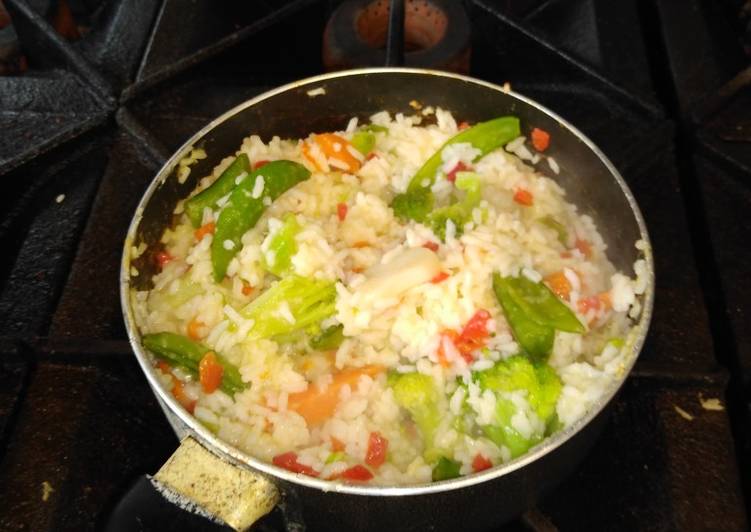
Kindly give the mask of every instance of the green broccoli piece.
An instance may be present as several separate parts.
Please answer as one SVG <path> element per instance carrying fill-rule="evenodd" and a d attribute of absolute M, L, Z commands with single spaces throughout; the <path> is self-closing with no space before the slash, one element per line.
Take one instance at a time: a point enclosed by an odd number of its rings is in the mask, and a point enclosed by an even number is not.
<path fill-rule="evenodd" d="M 297 243 L 295 238 L 301 229 L 293 213 L 288 213 L 285 217 L 283 225 L 271 239 L 268 251 L 273 252 L 274 259 L 271 265 L 266 258 L 266 254 L 264 254 L 264 266 L 270 272 L 280 277 L 287 273 L 291 270 L 292 262 L 292 258 L 297 251 Z"/>
<path fill-rule="evenodd" d="M 537 416 L 548 426 L 554 425 L 557 418 L 555 407 L 563 385 L 552 367 L 545 363 L 534 365 L 524 356 L 517 355 L 498 363 L 488 370 L 474 373 L 473 378 L 483 390 L 490 390 L 496 393 L 496 416 L 493 424 L 482 427 L 487 436 L 499 446 L 504 445 L 511 451 L 512 457 L 519 456 L 542 439 L 543 434 L 534 434 L 527 439 L 512 427 L 511 419 L 517 412 L 517 406 L 510 400 L 502 396 L 501 392 L 511 392 L 519 390 L 526 390 L 528 403 Z"/>
<path fill-rule="evenodd" d="M 441 416 L 438 408 L 439 394 L 432 377 L 415 372 L 403 374 L 393 374 L 389 380 L 397 404 L 407 410 L 418 427 L 425 441 L 426 449 L 431 448 L 435 432 L 441 420 Z"/>
<path fill-rule="evenodd" d="M 320 334 L 320 323 L 335 313 L 336 290 L 333 282 L 305 278 L 295 275 L 291 275 L 276 282 L 262 294 L 242 309 L 241 316 L 255 321 L 250 333 L 250 337 L 263 338 L 284 336 L 293 337 L 292 333 L 304 331 L 310 334 Z M 295 322 L 286 318 L 281 306 L 286 303 Z"/>
<path fill-rule="evenodd" d="M 391 205 L 395 215 L 405 221 L 411 219 L 422 223 L 428 216 L 432 210 L 435 200 L 432 191 L 428 188 L 421 188 L 408 193 L 401 194 L 395 197 Z"/>
<path fill-rule="evenodd" d="M 375 145 L 376 139 L 374 133 L 367 131 L 358 131 L 353 136 L 351 142 L 354 148 L 358 150 L 362 155 L 367 156 L 371 152 Z"/>
<path fill-rule="evenodd" d="M 459 172 L 456 178 L 455 185 L 458 190 L 462 190 L 466 193 L 463 199 L 450 205 L 438 209 L 427 215 L 427 222 L 431 227 L 434 233 L 444 242 L 446 238 L 446 223 L 449 219 L 455 224 L 457 236 L 463 231 L 464 224 L 471 220 L 473 209 L 479 205 L 482 198 L 481 193 L 479 177 L 477 174 L 470 172 Z"/>
<path fill-rule="evenodd" d="M 460 472 L 461 464 L 460 462 L 450 459 L 444 456 L 441 456 L 432 471 L 432 481 L 438 481 L 452 479 L 461 476 Z"/>

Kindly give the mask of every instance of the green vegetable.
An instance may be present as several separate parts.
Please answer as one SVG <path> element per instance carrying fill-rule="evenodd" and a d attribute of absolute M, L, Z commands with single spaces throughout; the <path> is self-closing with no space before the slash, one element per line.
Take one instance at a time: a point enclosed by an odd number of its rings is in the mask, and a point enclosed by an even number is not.
<path fill-rule="evenodd" d="M 444 241 L 446 237 L 446 223 L 449 219 L 455 224 L 457 236 L 463 231 L 464 224 L 471 220 L 473 209 L 479 205 L 482 198 L 481 194 L 479 176 L 471 172 L 458 172 L 456 178 L 455 185 L 458 190 L 466 191 L 463 199 L 451 205 L 437 209 L 427 215 L 427 222 L 431 227 L 434 233 Z"/>
<path fill-rule="evenodd" d="M 558 235 L 558 240 L 562 245 L 566 246 L 568 242 L 568 232 L 565 226 L 550 215 L 546 215 L 546 216 L 540 219 L 539 221 L 548 227 L 556 231 Z"/>
<path fill-rule="evenodd" d="M 265 197 L 273 201 L 293 186 L 309 178 L 310 172 L 303 166 L 294 162 L 282 160 L 270 162 L 252 172 L 239 184 L 233 190 L 217 221 L 211 249 L 212 264 L 215 282 L 220 282 L 224 277 L 230 261 L 242 248 L 241 239 L 244 233 L 255 225 L 267 207 L 264 203 Z M 257 181 L 263 176 L 263 189 L 258 198 L 252 197 Z"/>
<path fill-rule="evenodd" d="M 573 313 L 543 282 L 535 283 L 523 276 L 517 277 L 502 277 L 496 272 L 493 277 L 493 287 L 497 298 L 502 307 L 516 339 L 524 350 L 532 357 L 543 359 L 549 355 L 553 345 L 555 330 L 578 333 L 586 330 Z"/>
<path fill-rule="evenodd" d="M 258 338 L 266 338 L 287 335 L 300 331 L 304 331 L 314 334 L 320 334 L 320 322 L 334 314 L 335 310 L 336 290 L 333 282 L 306 278 L 295 275 L 291 275 L 276 282 L 257 298 L 247 305 L 241 312 L 244 317 L 255 321 L 249 335 Z M 292 324 L 279 312 L 279 306 L 286 303 L 290 311 L 295 320 Z"/>
<path fill-rule="evenodd" d="M 346 458 L 346 454 L 343 452 L 333 452 L 332 454 L 331 452 L 325 461 L 325 464 L 330 464 L 338 461 L 342 461 Z"/>
<path fill-rule="evenodd" d="M 486 435 L 499 446 L 506 446 L 514 457 L 521 455 L 543 438 L 544 434 L 536 433 L 527 438 L 523 436 L 514 428 L 511 420 L 517 412 L 517 406 L 509 399 L 503 396 L 501 392 L 512 392 L 525 389 L 527 402 L 538 417 L 545 423 L 547 428 L 553 429 L 557 419 L 555 408 L 562 386 L 561 382 L 554 370 L 546 364 L 533 365 L 525 356 L 517 355 L 498 363 L 488 370 L 476 373 L 472 376 L 482 390 L 492 390 L 496 395 L 496 410 L 493 423 L 482 427 Z"/>
<path fill-rule="evenodd" d="M 391 385 L 394 397 L 398 405 L 407 410 L 418 427 L 426 443 L 428 449 L 432 444 L 434 434 L 441 420 L 441 416 L 438 408 L 439 394 L 432 377 L 419 373 L 396 374 L 392 375 L 389 384 Z"/>
<path fill-rule="evenodd" d="M 264 265 L 268 271 L 280 277 L 289 272 L 292 264 L 292 257 L 297 251 L 296 235 L 300 232 L 301 228 L 297 222 L 294 214 L 288 213 L 285 217 L 283 225 L 271 239 L 268 250 L 274 253 L 274 260 L 273 264 L 269 264 L 266 259 L 266 254 L 264 254 Z"/>
<path fill-rule="evenodd" d="M 363 131 L 372 132 L 388 132 L 388 128 L 386 127 L 375 124 L 368 124 L 362 128 Z"/>
<path fill-rule="evenodd" d="M 198 376 L 199 364 L 206 353 L 213 350 L 184 336 L 168 332 L 143 335 L 142 339 L 143 345 L 156 356 L 165 360 L 173 365 L 179 366 L 194 376 Z M 223 369 L 221 388 L 230 395 L 246 388 L 241 378 L 238 369 L 219 354 L 215 352 L 217 361 Z"/>
<path fill-rule="evenodd" d="M 353 136 L 351 142 L 354 148 L 358 150 L 363 155 L 368 155 L 372 150 L 375 145 L 376 138 L 374 134 L 368 131 L 357 131 Z"/>
<path fill-rule="evenodd" d="M 339 324 L 327 328 L 319 335 L 310 340 L 310 346 L 314 349 L 322 351 L 328 351 L 336 349 L 340 346 L 344 339 L 343 330 L 343 325 Z"/>
<path fill-rule="evenodd" d="M 507 116 L 480 123 L 459 133 L 450 139 L 432 156 L 424 164 L 412 178 L 406 192 L 398 195 L 392 204 L 392 208 L 397 216 L 404 219 L 413 219 L 421 223 L 432 209 L 433 196 L 430 188 L 435 181 L 436 175 L 442 164 L 442 151 L 447 146 L 460 143 L 469 143 L 480 152 L 476 160 L 520 135 L 519 120 L 515 117 Z"/>
<path fill-rule="evenodd" d="M 216 205 L 217 201 L 231 192 L 236 186 L 236 179 L 244 172 L 249 174 L 251 170 L 249 158 L 243 153 L 236 157 L 234 161 L 227 167 L 212 185 L 187 200 L 184 205 L 184 209 L 194 227 L 199 227 L 202 221 L 204 208 L 208 207 L 213 209 Z"/>
<path fill-rule="evenodd" d="M 432 481 L 438 481 L 452 479 L 461 476 L 460 473 L 461 463 L 443 456 L 442 455 L 432 470 Z"/>

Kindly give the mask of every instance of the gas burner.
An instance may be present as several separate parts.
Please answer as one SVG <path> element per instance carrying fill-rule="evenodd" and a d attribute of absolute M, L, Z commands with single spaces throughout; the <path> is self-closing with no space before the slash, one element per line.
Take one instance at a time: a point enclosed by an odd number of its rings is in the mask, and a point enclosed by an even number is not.
<path fill-rule="evenodd" d="M 407 0 L 404 4 L 404 65 L 412 67 L 431 68 L 465 73 L 469 73 L 470 47 L 470 34 L 468 18 L 460 2 L 448 0 Z M 386 61 L 390 7 L 390 2 L 386 0 L 349 0 L 342 3 L 332 14 L 325 29 L 323 43 L 323 61 L 327 70 L 332 71 L 356 67 L 385 65 Z"/>

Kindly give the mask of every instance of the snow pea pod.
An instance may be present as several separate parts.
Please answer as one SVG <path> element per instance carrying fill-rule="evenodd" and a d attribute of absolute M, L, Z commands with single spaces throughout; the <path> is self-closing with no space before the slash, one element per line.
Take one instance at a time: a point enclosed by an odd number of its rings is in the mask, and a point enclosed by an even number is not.
<path fill-rule="evenodd" d="M 241 238 L 245 232 L 254 227 L 269 204 L 295 185 L 309 178 L 311 173 L 301 164 L 285 160 L 270 162 L 252 172 L 234 188 L 216 223 L 216 228 L 211 248 L 212 267 L 215 281 L 219 282 L 224 278 L 230 261 L 242 248 Z"/>
<path fill-rule="evenodd" d="M 247 155 L 243 153 L 236 157 L 234 161 L 227 167 L 212 185 L 187 200 L 184 205 L 185 211 L 194 227 L 198 228 L 202 222 L 204 207 L 214 208 L 219 200 L 228 194 L 235 188 L 237 179 L 244 173 L 251 173 L 250 162 Z"/>
<path fill-rule="evenodd" d="M 143 345 L 156 356 L 182 368 L 192 375 L 197 376 L 199 372 L 199 364 L 204 355 L 212 350 L 184 336 L 168 332 L 146 334 L 142 338 Z M 215 353 L 217 361 L 223 369 L 221 389 L 230 395 L 242 390 L 246 387 L 241 379 L 238 369 L 219 354 Z"/>
<path fill-rule="evenodd" d="M 475 161 L 497 148 L 507 143 L 520 135 L 520 129 L 518 117 L 507 116 L 480 123 L 459 133 L 450 139 L 434 154 L 428 159 L 412 178 L 405 193 L 397 195 L 392 204 L 395 214 L 402 218 L 409 218 L 422 222 L 432 210 L 433 196 L 429 189 L 435 181 L 436 175 L 443 163 L 442 152 L 447 146 L 462 143 L 469 143 L 480 152 Z"/>
<path fill-rule="evenodd" d="M 523 276 L 517 277 L 502 277 L 497 272 L 493 276 L 493 289 L 516 339 L 524 350 L 535 359 L 545 359 L 552 349 L 556 329 L 562 331 L 582 333 L 585 329 L 573 312 L 550 291 L 542 282 L 535 283 Z"/>

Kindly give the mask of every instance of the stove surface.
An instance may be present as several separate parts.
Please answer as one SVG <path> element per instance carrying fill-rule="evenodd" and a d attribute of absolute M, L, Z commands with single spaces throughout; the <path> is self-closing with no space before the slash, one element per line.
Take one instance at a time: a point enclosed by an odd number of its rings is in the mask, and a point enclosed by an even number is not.
<path fill-rule="evenodd" d="M 103 530 L 134 482 L 158 469 L 178 444 L 128 345 L 119 304 L 118 275 L 122 242 L 138 199 L 161 165 L 184 140 L 223 111 L 269 88 L 324 71 L 319 45 L 329 16 L 339 3 L 333 0 L 259 1 L 218 5 L 208 0 L 170 1 L 65 1 L 78 23 L 78 40 L 66 40 L 50 1 L 4 0 L 26 69 L 0 77 L 0 210 L 0 339 L 0 530 Z M 596 142 L 624 175 L 646 217 L 656 260 L 657 291 L 653 323 L 641 357 L 614 406 L 603 433 L 580 468 L 538 506 L 502 530 L 745 530 L 751 483 L 751 322 L 749 318 L 751 255 L 747 235 L 751 234 L 751 66 L 743 47 L 743 1 L 661 0 L 468 0 L 463 2 L 471 29 L 470 75 L 500 84 L 505 82 L 563 116 Z M 256 526 L 261 530 L 299 530 L 299 521 L 277 509 Z M 204 530 L 209 522 L 189 518 L 161 529 Z M 722 410 L 703 408 L 703 399 L 719 398 Z M 9 35 L 0 27 L 0 65 Z"/>

